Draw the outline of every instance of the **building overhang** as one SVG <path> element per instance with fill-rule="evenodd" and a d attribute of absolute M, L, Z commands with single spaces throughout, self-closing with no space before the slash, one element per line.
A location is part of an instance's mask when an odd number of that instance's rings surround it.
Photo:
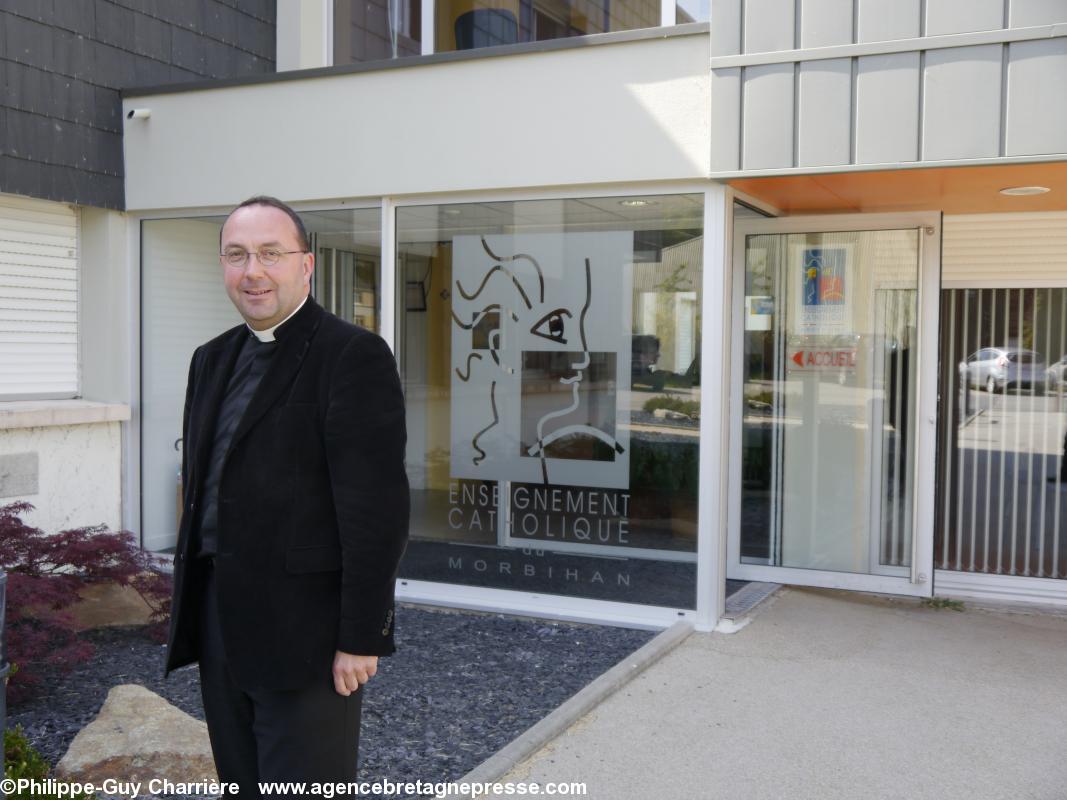
<path fill-rule="evenodd" d="M 727 181 L 732 188 L 785 214 L 803 214 L 939 210 L 947 214 L 1060 211 L 1067 209 L 1067 161 L 1037 163 L 867 171 L 855 170 L 826 173 L 736 178 Z M 1048 192 L 1026 195 L 1004 195 L 1002 189 L 1034 186 L 1048 188 Z"/>

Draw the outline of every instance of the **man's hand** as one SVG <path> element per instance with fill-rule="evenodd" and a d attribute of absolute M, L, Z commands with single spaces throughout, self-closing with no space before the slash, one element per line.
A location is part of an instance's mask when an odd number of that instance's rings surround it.
<path fill-rule="evenodd" d="M 336 692 L 343 696 L 348 696 L 359 689 L 360 685 L 365 683 L 377 673 L 378 657 L 349 654 L 341 651 L 336 651 L 332 669 Z"/>

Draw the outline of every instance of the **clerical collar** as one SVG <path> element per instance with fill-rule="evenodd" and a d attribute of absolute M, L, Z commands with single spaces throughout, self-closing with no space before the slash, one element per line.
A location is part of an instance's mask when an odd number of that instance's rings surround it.
<path fill-rule="evenodd" d="M 272 342 L 276 340 L 275 332 L 278 328 L 288 322 L 303 306 L 307 302 L 308 296 L 305 296 L 304 300 L 282 321 L 264 330 L 256 330 L 248 326 L 251 333 L 261 342 Z"/>

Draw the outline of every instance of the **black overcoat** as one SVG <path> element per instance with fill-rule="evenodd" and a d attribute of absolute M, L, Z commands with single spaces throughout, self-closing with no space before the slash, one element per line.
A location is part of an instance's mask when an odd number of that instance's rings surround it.
<path fill-rule="evenodd" d="M 295 689 L 329 676 L 335 650 L 362 655 L 390 655 L 393 651 L 393 602 L 396 571 L 407 540 L 409 497 L 404 461 L 406 439 L 404 404 L 395 359 L 381 337 L 329 314 L 311 299 L 277 330 L 278 349 L 238 425 L 225 458 L 218 487 L 218 554 L 215 567 L 221 630 L 233 676 L 244 688 Z M 174 588 L 165 672 L 198 660 L 199 615 L 204 569 L 189 548 L 213 444 L 215 420 L 247 327 L 243 323 L 196 349 L 190 365 L 183 424 L 183 511 L 174 561 Z"/>

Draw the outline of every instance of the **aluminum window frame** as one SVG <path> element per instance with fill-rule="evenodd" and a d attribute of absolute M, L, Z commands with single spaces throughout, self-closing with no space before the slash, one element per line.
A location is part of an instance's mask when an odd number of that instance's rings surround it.
<path fill-rule="evenodd" d="M 916 212 L 785 216 L 770 220 L 745 220 L 734 225 L 731 272 L 734 280 L 731 308 L 736 311 L 744 302 L 745 236 L 760 232 L 782 234 L 830 231 L 855 231 L 919 229 L 918 298 L 918 320 L 921 327 L 916 376 L 915 470 L 910 573 L 905 583 L 901 577 L 869 573 L 854 573 L 742 563 L 740 546 L 743 397 L 743 321 L 738 313 L 729 342 L 734 362 L 728 383 L 730 394 L 729 444 L 729 517 L 726 573 L 729 578 L 925 597 L 932 596 L 934 588 L 933 549 L 934 480 L 936 476 L 937 371 L 939 338 L 941 213 L 937 211 Z M 936 237 L 932 244 L 923 237 Z"/>
<path fill-rule="evenodd" d="M 572 597 L 506 589 L 495 589 L 398 578 L 396 597 L 401 601 L 587 623 L 663 630 L 679 620 L 691 622 L 698 631 L 714 630 L 725 609 L 727 493 L 726 472 L 728 439 L 724 416 L 729 398 L 721 392 L 702 392 L 699 457 L 695 609 L 684 609 Z M 703 196 L 703 230 L 701 362 L 702 375 L 729 377 L 729 363 L 727 342 L 730 326 L 728 253 L 732 228 L 734 191 L 724 184 L 703 180 L 670 180 L 621 185 L 596 185 L 476 192 L 426 193 L 290 203 L 297 212 L 379 208 L 381 212 L 381 261 L 379 275 L 381 291 L 380 334 L 395 352 L 398 340 L 396 306 L 396 212 L 399 208 L 422 205 L 639 196 L 655 194 L 699 194 Z M 141 377 L 142 349 L 141 223 L 145 221 L 228 215 L 234 205 L 228 204 L 130 213 L 127 233 L 130 270 L 129 321 L 138 334 L 131 337 L 131 419 L 124 445 L 122 524 L 143 539 L 141 521 Z"/>
<path fill-rule="evenodd" d="M 129 328 L 136 333 L 130 337 L 130 372 L 129 376 L 131 417 L 126 424 L 121 447 L 123 464 L 121 475 L 122 497 L 121 519 L 123 528 L 136 532 L 138 544 L 144 547 L 144 530 L 142 508 L 143 389 L 142 382 L 143 338 L 143 288 L 141 279 L 143 267 L 141 240 L 143 222 L 225 216 L 229 214 L 237 203 L 232 204 L 182 208 L 152 211 L 131 212 L 127 214 L 128 293 L 129 301 L 127 311 Z M 296 212 L 383 208 L 381 198 L 352 198 L 329 201 L 294 202 L 289 204 Z M 384 279 L 384 253 L 383 249 L 383 264 L 379 271 L 379 281 Z M 384 211 L 379 225 L 384 229 Z"/>
<path fill-rule="evenodd" d="M 935 568 L 933 572 L 935 588 L 938 594 L 948 597 L 1002 603 L 1040 604 L 1067 608 L 1067 578 L 1010 575 L 984 572 L 972 572 Z M 1067 276 L 1059 280 L 1021 280 L 1008 287 L 1006 281 L 986 278 L 976 279 L 955 279 L 942 281 L 939 293 L 949 290 L 977 289 L 982 290 L 1014 290 L 1067 289 Z M 944 443 L 937 442 L 939 450 Z M 939 349 L 941 344 L 939 336 L 938 345 Z"/>
<path fill-rule="evenodd" d="M 582 598 L 509 589 L 497 589 L 397 578 L 397 598 L 405 601 L 597 624 L 666 628 L 680 620 L 691 622 L 698 631 L 713 631 L 725 609 L 725 457 L 722 414 L 727 405 L 723 392 L 701 393 L 699 452 L 695 609 L 685 609 Z M 406 207 L 452 204 L 642 196 L 658 194 L 699 194 L 703 196 L 703 229 L 701 362 L 702 376 L 725 372 L 728 358 L 716 365 L 713 353 L 728 353 L 725 338 L 730 309 L 724 305 L 730 275 L 726 257 L 732 220 L 733 195 L 728 186 L 713 182 L 688 180 L 560 187 L 553 189 L 515 189 L 478 192 L 426 193 L 383 198 L 383 209 L 387 203 L 392 212 L 383 216 L 383 236 L 394 244 L 388 258 L 383 248 L 383 282 L 396 286 L 396 211 Z M 397 318 L 393 317 L 391 347 L 398 341 Z M 705 403 L 717 408 L 718 414 L 709 411 Z M 385 336 L 385 319 L 383 313 L 382 329 Z M 385 275 L 387 262 L 391 275 Z"/>

